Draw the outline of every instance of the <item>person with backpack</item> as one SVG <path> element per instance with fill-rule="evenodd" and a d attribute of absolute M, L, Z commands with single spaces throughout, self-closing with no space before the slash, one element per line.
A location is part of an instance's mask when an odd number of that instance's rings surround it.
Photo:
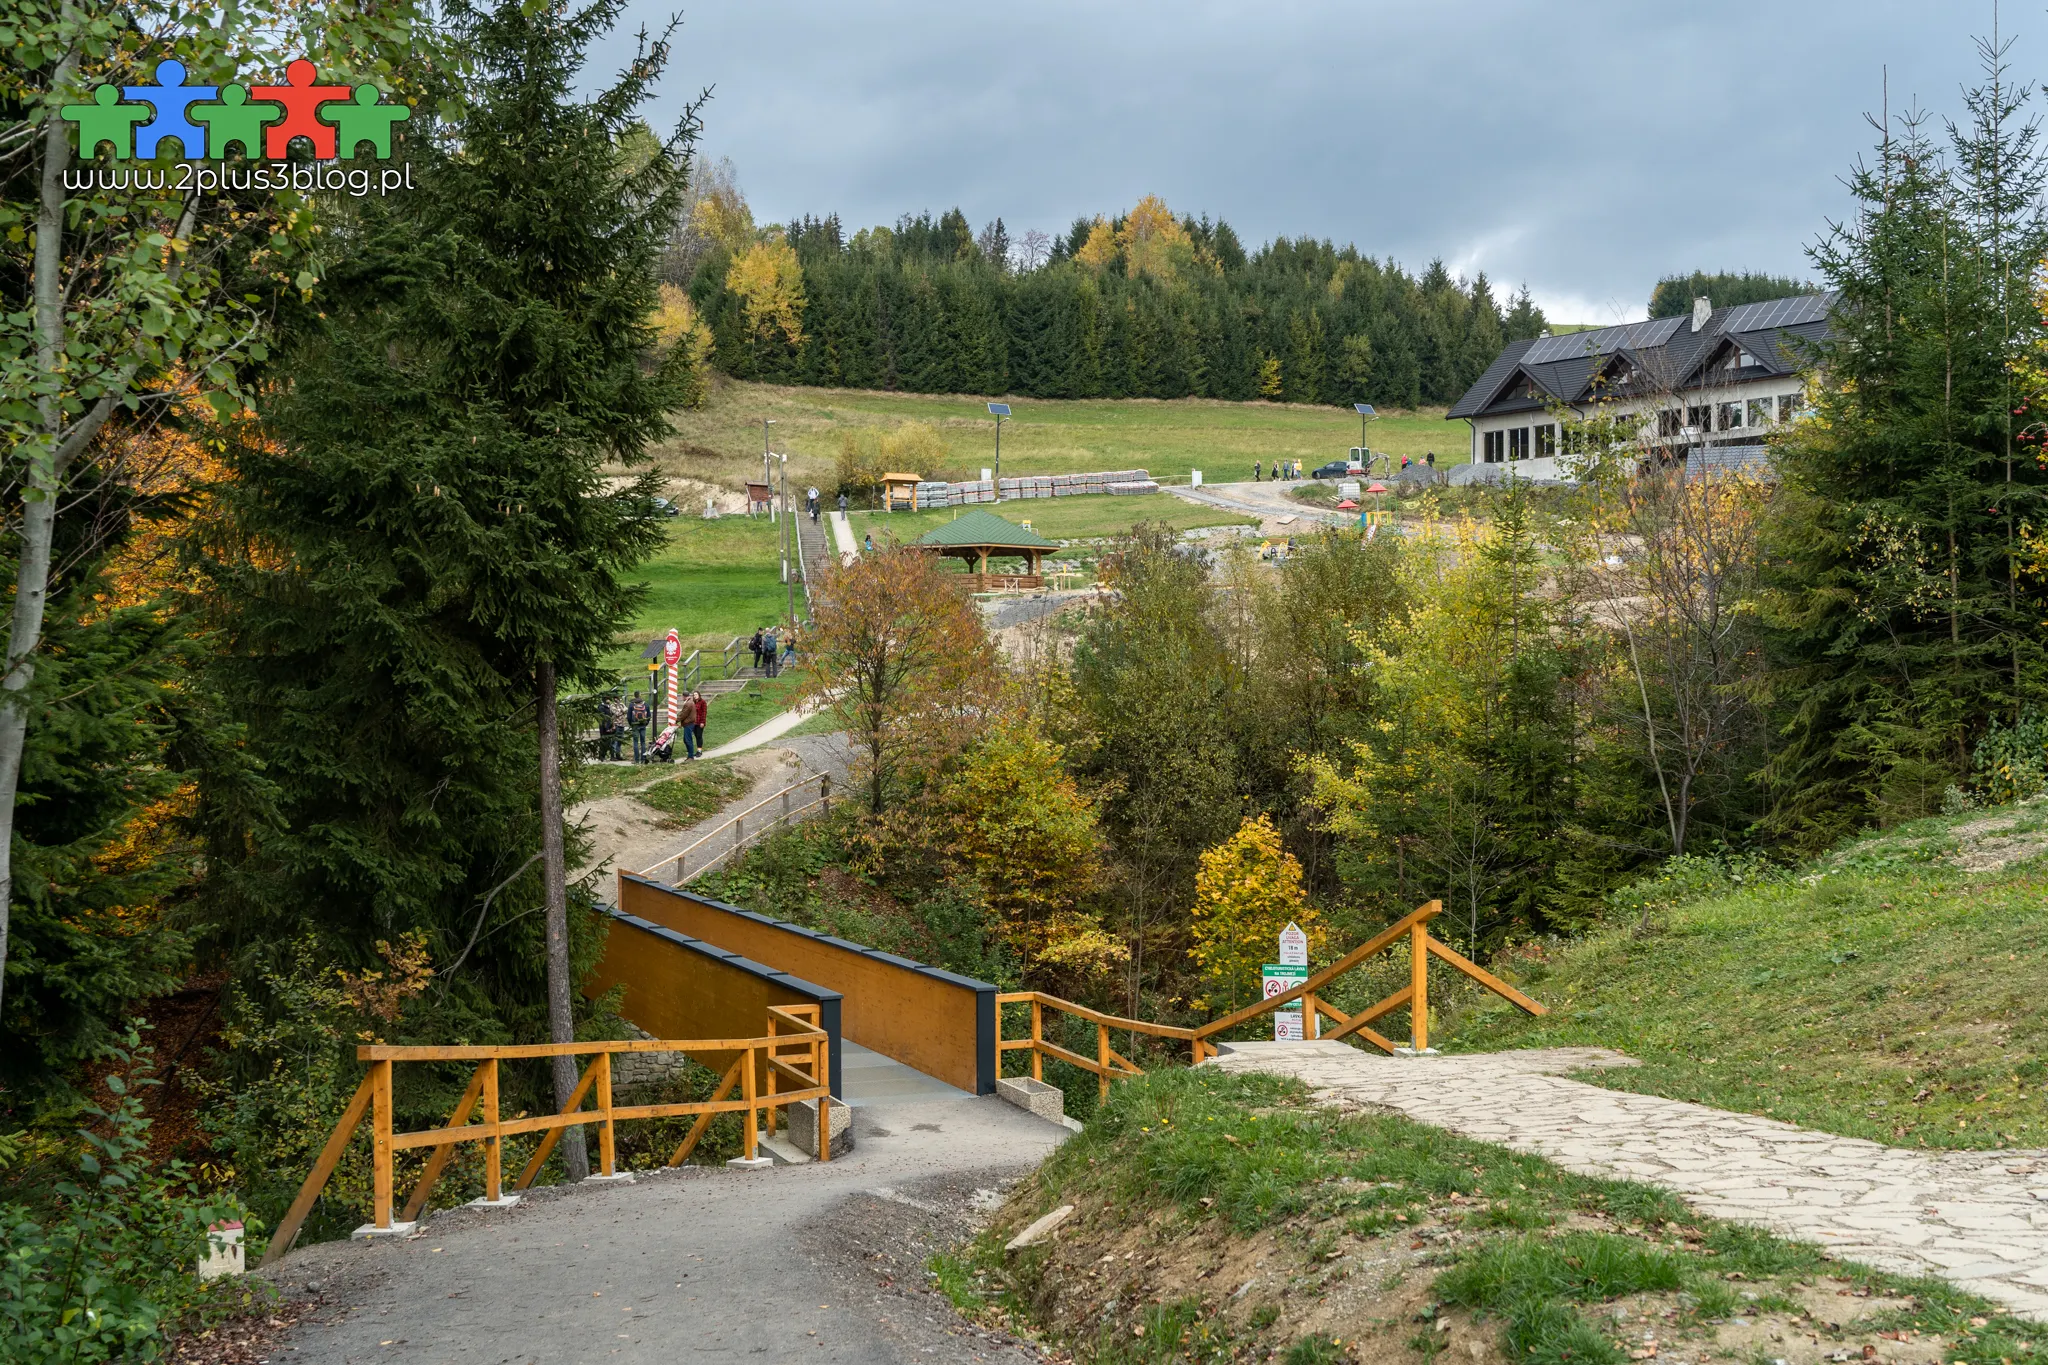
<path fill-rule="evenodd" d="M 838 495 L 837 502 L 837 510 L 843 518 L 849 509 L 849 496 L 843 491 Z"/>
<path fill-rule="evenodd" d="M 772 678 L 778 676 L 779 670 L 777 657 L 778 643 L 776 629 L 771 626 L 763 631 L 761 639 L 761 651 L 765 676 Z"/>
<path fill-rule="evenodd" d="M 764 633 L 761 629 L 757 629 L 750 638 L 749 645 L 752 661 L 752 667 L 759 671 L 763 667 L 762 652 Z"/>
<path fill-rule="evenodd" d="M 811 520 L 815 524 L 819 521 L 820 511 L 820 492 L 815 486 L 809 486 L 807 490 L 807 509 Z"/>
<path fill-rule="evenodd" d="M 783 642 L 783 647 L 780 666 L 787 666 L 793 662 L 797 647 L 798 627 L 792 623 L 787 629 Z"/>
<path fill-rule="evenodd" d="M 627 711 L 627 723 L 633 738 L 633 763 L 642 765 L 648 761 L 647 744 L 647 732 L 651 717 L 650 709 L 642 693 L 634 692 Z"/>

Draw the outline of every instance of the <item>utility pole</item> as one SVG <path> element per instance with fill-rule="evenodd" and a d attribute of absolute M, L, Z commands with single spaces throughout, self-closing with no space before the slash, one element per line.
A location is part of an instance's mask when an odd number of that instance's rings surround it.
<path fill-rule="evenodd" d="M 768 428 L 775 424 L 773 419 L 763 418 L 763 483 L 771 493 L 770 506 L 772 520 L 776 514 L 776 510 L 773 498 L 773 482 L 770 463 L 771 455 Z"/>

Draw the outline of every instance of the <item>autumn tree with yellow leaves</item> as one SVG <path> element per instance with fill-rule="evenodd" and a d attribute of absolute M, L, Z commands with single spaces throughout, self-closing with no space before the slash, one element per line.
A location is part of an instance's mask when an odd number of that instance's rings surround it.
<path fill-rule="evenodd" d="M 1191 911 L 1192 944 L 1190 952 L 1208 986 L 1228 1009 L 1258 997 L 1261 967 L 1277 950 L 1277 936 L 1292 921 L 1309 933 L 1313 945 L 1322 935 L 1322 927 L 1307 900 L 1300 863 L 1285 848 L 1278 830 L 1268 816 L 1247 817 L 1233 835 L 1200 856 Z"/>

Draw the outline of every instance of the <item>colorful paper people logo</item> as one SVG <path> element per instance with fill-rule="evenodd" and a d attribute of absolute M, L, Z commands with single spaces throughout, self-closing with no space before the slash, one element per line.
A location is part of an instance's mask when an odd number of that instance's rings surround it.
<path fill-rule="evenodd" d="M 225 160 L 237 145 L 247 159 L 283 159 L 294 138 L 306 138 L 318 160 L 354 159 L 366 143 L 377 160 L 391 158 L 392 126 L 411 117 L 409 106 L 384 103 L 376 86 L 318 85 L 315 63 L 302 58 L 288 64 L 285 85 L 190 85 L 184 63 L 170 58 L 157 64 L 155 85 L 115 87 L 104 83 L 96 87 L 92 103 L 63 106 L 60 114 L 78 127 L 78 155 L 91 160 L 103 144 L 111 147 L 113 159 L 155 159 L 163 142 L 175 140 L 186 160 Z"/>

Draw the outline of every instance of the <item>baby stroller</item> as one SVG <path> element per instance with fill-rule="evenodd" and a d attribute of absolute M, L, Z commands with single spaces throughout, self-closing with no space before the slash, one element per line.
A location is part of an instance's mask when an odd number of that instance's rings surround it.
<path fill-rule="evenodd" d="M 649 754 L 650 761 L 662 763 L 673 763 L 673 744 L 676 732 L 672 726 L 664 729 L 655 740 Z"/>

